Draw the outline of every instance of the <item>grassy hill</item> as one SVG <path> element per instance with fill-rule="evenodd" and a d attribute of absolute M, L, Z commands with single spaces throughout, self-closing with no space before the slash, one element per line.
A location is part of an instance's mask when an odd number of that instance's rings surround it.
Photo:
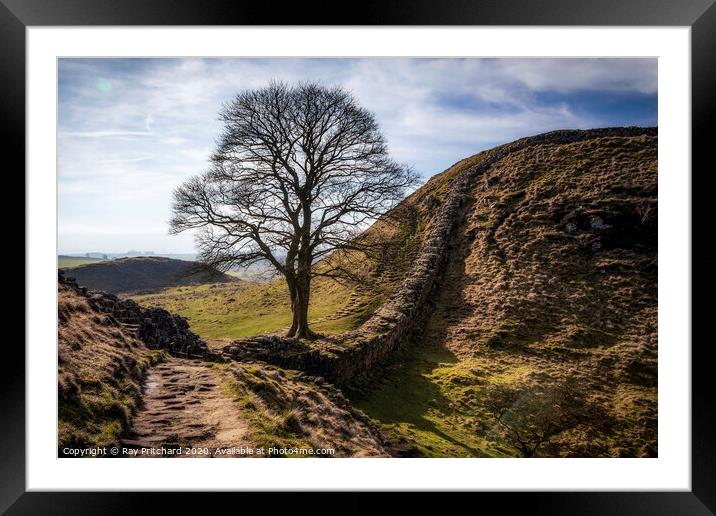
<path fill-rule="evenodd" d="M 454 233 L 440 284 L 431 294 L 432 303 L 424 320 L 415 321 L 414 337 L 378 371 L 370 384 L 349 394 L 351 402 L 391 432 L 415 444 L 425 456 L 656 456 L 657 354 L 657 139 L 655 135 L 591 137 L 574 143 L 535 143 L 503 156 L 473 183 L 464 199 L 464 216 Z M 352 255 L 336 256 L 352 266 L 356 279 L 339 284 L 325 280 L 315 281 L 310 314 L 315 331 L 338 333 L 358 327 L 388 297 L 409 270 L 433 216 L 456 178 L 486 157 L 483 152 L 459 162 L 433 178 L 368 231 L 386 243 L 386 253 L 378 259 L 357 259 Z M 193 330 L 214 342 L 281 330 L 290 323 L 286 290 L 280 279 L 271 283 L 187 286 L 135 298 L 142 304 L 159 305 L 188 317 Z"/>
<path fill-rule="evenodd" d="M 227 341 L 247 336 L 277 332 L 291 324 L 290 302 L 287 289 L 283 280 L 267 283 L 241 282 L 180 287 L 168 289 L 156 293 L 130 296 L 143 306 L 158 306 L 188 318 L 192 329 L 214 345 L 224 345 Z M 309 314 L 316 329 L 325 333 L 337 333 L 357 325 L 360 318 L 360 311 L 341 318 L 335 315 L 348 303 L 349 291 L 343 286 L 326 284 L 321 286 L 310 307 Z"/>
<path fill-rule="evenodd" d="M 135 257 L 110 260 L 103 260 L 93 263 L 88 263 L 72 267 L 69 273 L 79 284 L 92 290 L 100 290 L 114 294 L 138 292 L 149 292 L 182 285 L 192 285 L 210 283 L 222 283 L 235 282 L 239 280 L 198 263 L 161 257 Z"/>
<path fill-rule="evenodd" d="M 533 436 L 553 424 L 564 428 L 538 447 L 536 454 L 555 456 L 657 456 L 657 137 L 641 136 L 629 138 L 600 138 L 572 144 L 529 147 L 498 162 L 472 190 L 466 219 L 457 231 L 443 283 L 435 298 L 424 336 L 398 356 L 376 388 L 355 399 L 360 408 L 418 444 L 425 455 L 488 456 L 520 454 L 515 432 Z"/>

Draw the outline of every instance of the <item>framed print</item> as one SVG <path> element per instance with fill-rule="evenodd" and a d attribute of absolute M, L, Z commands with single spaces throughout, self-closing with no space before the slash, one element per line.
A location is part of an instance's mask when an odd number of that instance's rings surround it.
<path fill-rule="evenodd" d="M 710 0 L 654 7 L 643 2 L 545 4 L 458 2 L 436 12 L 430 2 L 359 9 L 351 25 L 250 5 L 209 6 L 192 2 L 58 2 L 2 0 L 3 108 L 8 147 L 26 168 L 26 348 L 5 377 L 3 442 L 3 507 L 9 514 L 130 512 L 130 499 L 104 491 L 172 491 L 183 505 L 187 491 L 429 491 L 526 492 L 520 499 L 545 512 L 710 513 L 713 509 L 713 450 L 704 345 L 691 340 L 691 170 L 710 159 L 705 136 L 713 105 L 712 41 L 716 12 Z"/>

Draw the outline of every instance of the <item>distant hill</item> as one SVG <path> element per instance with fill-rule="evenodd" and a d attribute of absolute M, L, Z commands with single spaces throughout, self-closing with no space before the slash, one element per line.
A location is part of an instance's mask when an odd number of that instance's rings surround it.
<path fill-rule="evenodd" d="M 238 279 L 196 262 L 192 262 L 161 257 L 135 257 L 110 260 L 104 260 L 73 267 L 68 270 L 68 274 L 76 279 L 77 283 L 92 290 L 100 290 L 114 294 L 125 293 L 142 293 L 151 292 L 170 287 L 211 283 L 224 283 L 240 281 Z"/>
<path fill-rule="evenodd" d="M 95 263 L 103 261 L 101 258 L 85 257 L 78 256 L 58 255 L 58 268 L 60 269 L 71 268 L 91 263 Z"/>

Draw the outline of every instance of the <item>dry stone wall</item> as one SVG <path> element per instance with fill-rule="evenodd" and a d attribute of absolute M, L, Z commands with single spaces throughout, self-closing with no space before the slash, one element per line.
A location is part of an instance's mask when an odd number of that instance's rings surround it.
<path fill-rule="evenodd" d="M 563 144 L 603 137 L 628 137 L 644 135 L 657 136 L 657 128 L 628 127 L 585 130 L 555 131 L 521 139 L 486 152 L 479 163 L 465 170 L 454 180 L 446 197 L 433 218 L 427 235 L 407 276 L 386 302 L 357 330 L 311 344 L 278 337 L 263 337 L 235 341 L 224 349 L 224 354 L 234 359 L 263 361 L 287 368 L 296 369 L 321 376 L 340 387 L 354 384 L 376 367 L 389 355 L 410 339 L 412 333 L 421 327 L 429 299 L 442 274 L 448 253 L 448 247 L 454 231 L 464 216 L 469 189 L 481 175 L 495 163 L 509 154 L 533 145 Z"/>
<path fill-rule="evenodd" d="M 58 282 L 74 289 L 79 293 L 87 298 L 89 304 L 95 309 L 111 316 L 121 324 L 125 330 L 139 338 L 149 349 L 161 349 L 180 356 L 207 357 L 209 353 L 207 344 L 198 336 L 190 331 L 187 319 L 181 316 L 173 314 L 161 308 L 145 308 L 128 299 L 121 299 L 114 295 L 99 291 L 90 291 L 86 288 L 78 286 L 74 279 L 67 276 L 61 269 L 58 273 Z"/>

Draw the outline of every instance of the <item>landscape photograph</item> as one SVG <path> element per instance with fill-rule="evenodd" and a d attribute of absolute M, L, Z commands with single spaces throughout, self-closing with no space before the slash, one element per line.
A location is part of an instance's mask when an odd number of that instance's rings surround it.
<path fill-rule="evenodd" d="M 62 58 L 58 60 L 57 213 L 57 456 L 64 458 L 494 458 L 658 458 L 658 122 L 657 58 L 201 58 Z"/>

